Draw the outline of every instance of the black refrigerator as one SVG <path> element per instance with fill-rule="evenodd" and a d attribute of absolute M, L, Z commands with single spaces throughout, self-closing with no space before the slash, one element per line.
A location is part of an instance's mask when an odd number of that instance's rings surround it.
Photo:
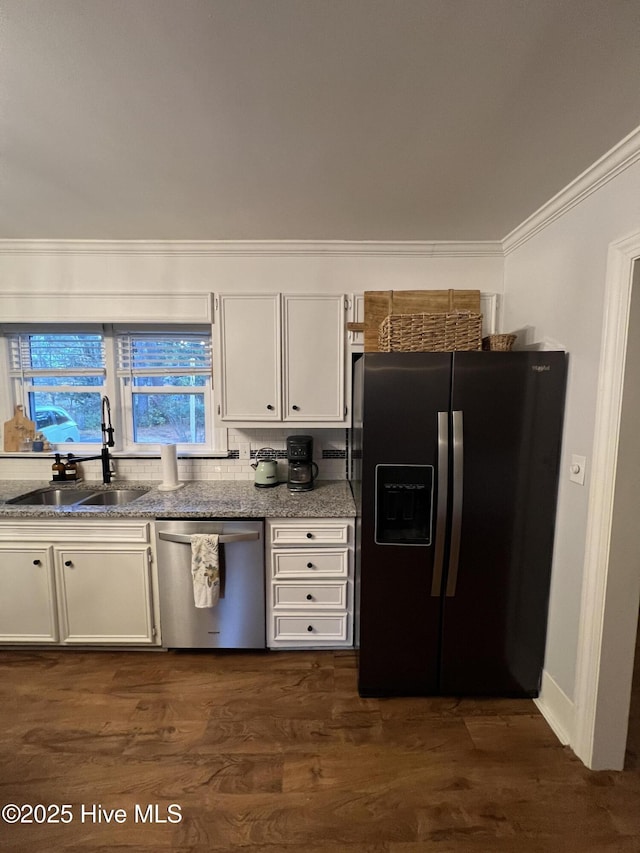
<path fill-rule="evenodd" d="M 356 559 L 359 621 L 359 691 L 361 696 L 423 695 L 538 696 L 544 657 L 566 377 L 566 354 L 561 352 L 521 351 L 513 352 L 401 353 L 366 353 L 354 365 L 354 426 L 350 436 L 351 477 L 358 510 Z"/>

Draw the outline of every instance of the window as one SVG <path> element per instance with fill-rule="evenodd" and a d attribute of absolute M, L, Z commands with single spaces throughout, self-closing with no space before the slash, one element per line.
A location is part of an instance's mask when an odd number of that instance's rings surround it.
<path fill-rule="evenodd" d="M 210 335 L 190 332 L 161 333 L 157 332 L 117 333 L 117 370 L 122 386 L 122 398 L 128 415 L 127 422 L 131 429 L 130 444 L 185 444 L 194 446 L 207 444 L 207 423 L 210 419 L 211 358 Z"/>
<path fill-rule="evenodd" d="M 104 337 L 102 332 L 48 332 L 14 334 L 9 337 L 10 353 L 10 374 L 13 380 L 15 401 L 21 403 L 39 429 L 51 443 L 87 442 L 101 442 L 101 397 L 106 391 L 106 371 Z"/>
<path fill-rule="evenodd" d="M 103 395 L 109 395 L 114 419 L 116 450 L 156 452 L 162 444 L 177 444 L 182 451 L 203 452 L 227 449 L 216 445 L 217 432 L 213 429 L 211 328 L 146 327 L 138 329 L 103 327 L 60 330 L 58 326 L 33 330 L 11 330 L 8 335 L 10 366 L 14 401 L 23 405 L 36 426 L 53 445 L 75 442 L 93 444 L 102 442 L 101 420 Z"/>

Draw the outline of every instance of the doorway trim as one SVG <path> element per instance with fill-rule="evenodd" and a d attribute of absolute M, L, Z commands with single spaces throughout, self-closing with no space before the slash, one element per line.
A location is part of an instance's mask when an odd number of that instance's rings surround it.
<path fill-rule="evenodd" d="M 611 593 L 610 572 L 616 571 L 609 561 L 613 519 L 615 490 L 631 300 L 635 262 L 640 258 L 640 231 L 627 238 L 610 244 L 608 253 L 605 288 L 602 346 L 598 383 L 595 430 L 590 488 L 575 690 L 575 724 L 573 750 L 590 769 L 623 769 L 626 745 L 635 640 L 635 633 L 630 637 L 629 624 L 636 624 L 639 602 L 628 597 L 622 602 Z M 608 658 L 612 649 L 620 665 L 612 679 L 610 672 L 604 691 L 601 664 L 606 647 Z M 635 610 L 635 619 L 616 619 L 620 606 Z"/>

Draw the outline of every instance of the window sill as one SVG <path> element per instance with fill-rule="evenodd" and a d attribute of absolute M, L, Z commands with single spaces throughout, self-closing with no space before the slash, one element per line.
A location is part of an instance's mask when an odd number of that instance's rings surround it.
<path fill-rule="evenodd" d="M 100 447 L 94 450 L 57 450 L 38 452 L 31 451 L 27 452 L 17 451 L 0 451 L 0 458 L 8 459 L 12 458 L 21 459 L 54 459 L 56 452 L 64 458 L 70 453 L 78 457 L 90 455 L 99 455 Z M 231 456 L 230 451 L 211 451 L 183 452 L 177 451 L 177 458 L 200 459 L 221 458 L 226 459 Z M 160 459 L 162 454 L 156 450 L 148 453 L 138 452 L 115 451 L 117 452 L 110 452 L 110 456 L 115 459 Z"/>

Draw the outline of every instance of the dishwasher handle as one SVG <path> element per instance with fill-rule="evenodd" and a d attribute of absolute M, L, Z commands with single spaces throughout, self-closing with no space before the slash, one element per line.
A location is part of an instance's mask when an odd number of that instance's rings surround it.
<path fill-rule="evenodd" d="M 260 536 L 258 531 L 243 532 L 224 534 L 219 534 L 218 540 L 220 544 L 228 544 L 240 542 L 253 541 L 258 540 Z M 192 540 L 192 535 L 188 534 L 178 534 L 159 532 L 158 537 L 163 540 L 181 544 L 186 544 L 190 545 Z"/>

